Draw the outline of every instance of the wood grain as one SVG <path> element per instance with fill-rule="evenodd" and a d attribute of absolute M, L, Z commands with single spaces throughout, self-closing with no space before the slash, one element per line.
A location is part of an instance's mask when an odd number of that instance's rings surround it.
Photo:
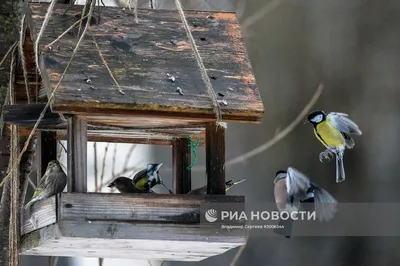
<path fill-rule="evenodd" d="M 93 257 L 137 259 L 153 259 L 166 260 L 197 261 L 223 253 L 228 250 L 244 244 L 247 238 L 246 230 L 236 229 L 226 230 L 216 226 L 208 226 L 200 223 L 199 215 L 200 211 L 200 205 L 204 203 L 244 203 L 244 196 L 196 195 L 141 194 L 92 193 L 62 193 L 56 198 L 55 196 L 33 205 L 36 224 L 31 225 L 31 213 L 24 213 L 21 255 Z"/>
<path fill-rule="evenodd" d="M 161 10 L 139 10 L 140 23 L 134 24 L 133 15 L 128 12 L 122 14 L 120 8 L 102 7 L 102 19 L 98 25 L 90 26 L 92 31 L 106 60 L 125 94 L 120 94 L 102 63 L 90 37 L 85 38 L 75 60 L 56 94 L 53 105 L 53 111 L 67 113 L 75 113 L 87 116 L 95 114 L 161 115 L 169 117 L 185 117 L 203 119 L 215 119 L 212 103 L 204 84 L 177 11 Z M 263 115 L 264 109 L 241 35 L 238 22 L 234 13 L 213 13 L 213 19 L 207 18 L 208 12 L 187 11 L 186 15 L 191 27 L 208 73 L 211 78 L 215 91 L 225 95 L 228 105 L 221 105 L 223 119 L 227 121 L 247 121 L 260 122 Z M 57 4 L 41 41 L 41 67 L 43 85 L 50 92 L 55 86 L 66 65 L 76 41 L 77 29 L 72 30 L 51 49 L 43 48 L 79 18 L 81 6 L 73 6 L 66 16 L 61 16 L 66 6 Z M 47 11 L 48 4 L 30 4 L 32 15 L 29 24 L 34 41 Z M 176 76 L 174 83 L 169 79 L 167 74 Z M 177 86 L 183 90 L 183 96 L 176 91 Z M 89 76 L 91 83 L 85 82 Z"/>
<path fill-rule="evenodd" d="M 191 148 L 189 145 L 188 139 L 184 138 L 178 138 L 172 141 L 172 151 L 173 173 L 173 179 L 172 185 L 174 194 L 187 194 L 191 189 L 191 170 L 186 169 L 191 165 Z"/>
<path fill-rule="evenodd" d="M 83 118 L 78 118 L 73 116 L 68 118 L 67 149 L 67 155 L 68 179 L 67 186 L 68 192 L 87 192 L 87 121 Z"/>
<path fill-rule="evenodd" d="M 32 205 L 30 209 L 24 209 L 21 214 L 21 235 L 23 235 L 38 229 L 40 229 L 49 225 L 56 223 L 56 196 L 37 202 Z"/>
<path fill-rule="evenodd" d="M 180 226 L 172 224 L 133 224 L 122 222 L 95 221 L 90 223 L 85 221 L 63 221 L 27 235 L 22 239 L 21 255 L 59 256 L 116 258 L 135 259 L 169 260 L 180 261 L 199 261 L 220 254 L 245 243 L 246 237 L 240 232 L 234 230 L 221 233 L 214 230 L 206 231 L 198 226 Z"/>
<path fill-rule="evenodd" d="M 216 123 L 208 123 L 206 127 L 206 163 L 207 185 L 207 194 L 221 195 L 225 195 L 226 191 L 225 186 L 225 133 L 226 132 L 225 128 L 216 125 Z"/>

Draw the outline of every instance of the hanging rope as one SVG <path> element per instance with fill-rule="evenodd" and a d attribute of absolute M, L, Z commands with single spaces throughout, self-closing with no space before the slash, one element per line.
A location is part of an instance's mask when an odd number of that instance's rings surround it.
<path fill-rule="evenodd" d="M 187 168 L 187 170 L 191 170 L 193 166 L 197 163 L 197 149 L 198 147 L 200 142 L 200 138 L 197 138 L 195 143 L 192 141 L 191 137 L 188 137 L 189 147 L 191 147 L 194 157 L 191 163 Z"/>
<path fill-rule="evenodd" d="M 90 23 L 86 23 L 83 31 L 77 43 L 69 61 L 56 86 L 53 90 L 44 108 L 26 140 L 22 149 L 19 154 L 18 159 L 13 165 L 10 172 L 5 176 L 3 180 L 0 184 L 0 189 L 4 185 L 5 181 L 13 174 L 14 170 L 18 166 L 21 161 L 23 155 L 26 151 L 29 145 L 31 140 L 37 129 L 40 123 L 49 107 L 54 97 L 56 92 L 60 86 L 61 83 L 73 60 L 86 33 Z M 91 18 L 94 10 L 95 1 L 92 1 L 88 15 L 88 22 Z M 37 59 L 41 54 L 36 54 Z"/>
<path fill-rule="evenodd" d="M 184 25 L 190 44 L 195 56 L 198 66 L 200 70 L 203 81 L 205 84 L 212 101 L 213 107 L 216 117 L 216 125 L 226 128 L 226 123 L 222 122 L 222 118 L 221 111 L 219 104 L 217 100 L 217 97 L 213 88 L 209 77 L 208 76 L 207 71 L 204 65 L 192 34 L 182 7 L 180 0 L 175 0 L 176 5 L 181 19 Z"/>

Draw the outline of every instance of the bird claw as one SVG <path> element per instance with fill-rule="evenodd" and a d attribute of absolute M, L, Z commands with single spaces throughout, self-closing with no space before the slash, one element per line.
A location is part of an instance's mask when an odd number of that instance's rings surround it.
<path fill-rule="evenodd" d="M 323 159 L 327 159 L 329 162 L 331 158 L 330 157 L 331 155 L 333 159 L 334 155 L 334 153 L 328 149 L 324 150 L 326 151 L 320 153 L 319 156 L 320 163 L 321 162 L 323 162 Z"/>

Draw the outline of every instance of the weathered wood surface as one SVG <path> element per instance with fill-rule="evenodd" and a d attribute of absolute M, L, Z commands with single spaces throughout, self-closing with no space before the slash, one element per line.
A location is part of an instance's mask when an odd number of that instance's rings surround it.
<path fill-rule="evenodd" d="M 68 177 L 67 188 L 68 192 L 87 192 L 87 121 L 83 118 L 78 118 L 74 116 L 68 118 L 67 140 L 67 163 L 68 171 L 67 175 Z"/>
<path fill-rule="evenodd" d="M 53 111 L 67 113 L 76 113 L 88 116 L 88 123 L 94 114 L 111 114 L 136 116 L 143 121 L 144 117 L 173 117 L 169 124 L 182 123 L 182 118 L 200 121 L 215 118 L 211 99 L 201 78 L 199 70 L 177 11 L 159 10 L 138 10 L 139 23 L 135 24 L 132 12 L 123 13 L 119 8 L 101 7 L 102 19 L 98 25 L 90 26 L 92 31 L 106 60 L 126 95 L 120 94 L 102 63 L 91 37 L 87 36 L 83 42 L 75 60 L 56 94 L 53 105 Z M 234 13 L 214 13 L 208 18 L 209 12 L 186 11 L 186 15 L 215 91 L 219 99 L 224 99 L 229 105 L 221 104 L 223 120 L 229 120 L 261 122 L 264 109 L 241 35 L 239 25 Z M 44 87 L 49 90 L 54 89 L 77 41 L 77 28 L 72 30 L 50 49 L 44 47 L 51 42 L 64 30 L 78 20 L 82 6 L 73 6 L 66 16 L 61 16 L 65 9 L 66 5 L 57 5 L 41 40 L 41 69 Z M 33 13 L 29 23 L 34 41 L 43 20 L 48 4 L 30 4 Z M 174 75 L 177 79 L 172 83 L 167 74 Z M 177 86 L 183 90 L 183 96 L 177 92 Z M 166 120 L 158 120 L 158 123 L 163 124 Z M 87 84 L 86 79 L 90 78 L 91 82 Z"/>
<path fill-rule="evenodd" d="M 216 123 L 208 123 L 206 127 L 206 163 L 207 185 L 207 194 L 224 195 L 226 194 L 225 179 L 225 132 L 226 132 L 225 128 L 216 125 Z"/>
<path fill-rule="evenodd" d="M 30 104 L 19 104 L 7 105 L 2 107 L 3 117 L 5 123 L 9 123 L 15 125 L 25 126 L 29 127 L 33 127 L 37 121 L 46 104 L 44 103 L 34 103 Z M 56 129 L 60 125 L 64 125 L 65 129 L 65 123 L 60 117 L 57 113 L 52 113 L 49 107 L 48 108 L 39 124 L 39 129 L 44 128 L 50 127 Z"/>
<path fill-rule="evenodd" d="M 32 205 L 30 209 L 23 209 L 22 213 L 21 222 L 21 236 L 28 233 L 55 223 L 57 222 L 56 207 L 56 197 L 58 196 L 53 196 L 53 197 L 37 202 Z"/>
<path fill-rule="evenodd" d="M 135 224 L 139 222 L 158 223 L 191 224 L 200 224 L 200 208 L 202 203 L 244 203 L 244 196 L 184 195 L 156 194 L 130 194 L 108 193 L 61 193 L 57 199 L 57 210 L 54 204 L 55 200 L 55 196 L 51 198 L 32 205 L 34 209 L 32 219 L 28 212 L 24 212 L 23 229 L 23 234 L 36 230 L 53 223 L 53 216 L 57 216 L 57 221 L 72 220 L 82 220 L 91 222 L 96 221 L 129 222 Z M 35 225 L 31 225 L 31 220 L 36 221 Z"/>
<path fill-rule="evenodd" d="M 188 193 L 191 189 L 191 170 L 186 169 L 191 163 L 191 148 L 189 145 L 188 139 L 184 138 L 179 138 L 172 141 L 172 152 L 173 174 L 172 186 L 174 194 L 184 194 Z"/>
<path fill-rule="evenodd" d="M 200 146 L 205 144 L 205 126 L 201 124 L 196 124 L 176 126 L 149 127 L 143 120 L 141 124 L 130 125 L 129 118 L 123 117 L 109 117 L 100 124 L 98 118 L 91 120 L 91 124 L 88 124 L 88 141 L 129 143 L 156 144 L 171 145 L 174 138 L 185 138 L 190 135 L 193 139 L 200 138 Z M 44 103 L 37 103 L 33 104 L 20 104 L 3 106 L 4 118 L 5 123 L 20 125 L 21 136 L 27 136 L 31 132 L 28 129 L 33 128 L 46 104 Z M 66 134 L 67 124 L 57 113 L 52 113 L 49 108 L 40 122 L 38 129 L 49 131 L 57 131 L 57 138 L 65 139 Z M 112 124 L 116 122 L 117 121 L 118 126 L 110 126 L 106 123 Z M 21 132 L 25 128 L 27 130 Z"/>
<path fill-rule="evenodd" d="M 121 222 L 96 221 L 92 222 L 82 221 L 63 221 L 24 236 L 21 248 L 21 255 L 60 256 L 87 257 L 119 258 L 130 259 L 189 261 L 199 261 L 209 257 L 221 254 L 246 242 L 246 236 L 243 235 L 243 231 L 230 231 L 206 230 L 195 225 L 187 225 L 183 227 L 179 225 L 169 224 L 133 224 Z"/>

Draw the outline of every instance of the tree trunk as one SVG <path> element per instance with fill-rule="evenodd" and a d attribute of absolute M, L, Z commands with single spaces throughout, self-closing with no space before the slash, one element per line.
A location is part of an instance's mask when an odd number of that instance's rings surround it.
<path fill-rule="evenodd" d="M 18 34 L 20 22 L 20 14 L 21 0 L 2 0 L 0 7 L 0 60 L 1 60 L 14 42 L 18 40 Z M 8 232 L 10 212 L 10 183 L 8 179 L 3 188 L 0 204 L 0 266 L 9 266 L 9 261 L 8 255 L 9 245 Z M 5 177 L 7 170 L 9 159 L 9 153 L 10 137 L 4 137 L 0 141 L 0 182 Z M 10 59 L 7 59 L 0 68 L 0 103 L 3 104 L 9 82 Z M 25 173 L 25 169 L 21 174 Z"/>

